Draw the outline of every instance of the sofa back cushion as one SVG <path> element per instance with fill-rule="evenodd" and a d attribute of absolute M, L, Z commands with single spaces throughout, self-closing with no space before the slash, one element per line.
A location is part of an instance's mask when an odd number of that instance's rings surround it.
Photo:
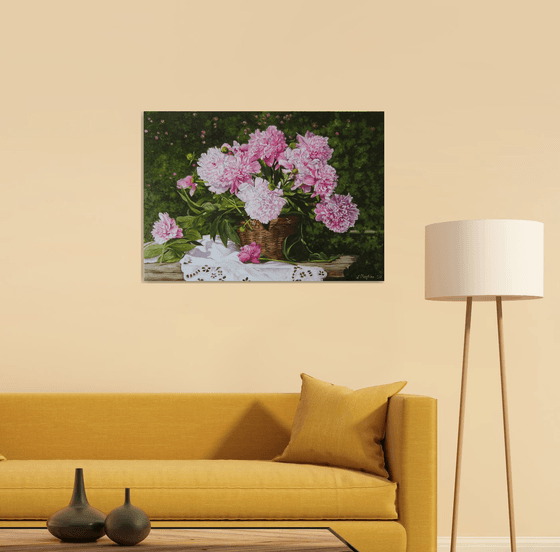
<path fill-rule="evenodd" d="M 269 460 L 282 453 L 289 441 L 292 423 L 299 399 L 299 393 L 288 394 L 272 393 L 126 393 L 0 393 L 0 453 L 8 459 L 154 459 L 240 459 Z"/>

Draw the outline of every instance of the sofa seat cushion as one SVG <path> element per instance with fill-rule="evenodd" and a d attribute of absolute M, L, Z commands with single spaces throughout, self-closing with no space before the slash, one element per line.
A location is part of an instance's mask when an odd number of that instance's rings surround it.
<path fill-rule="evenodd" d="M 357 519 L 368 520 L 397 520 L 396 503 L 396 484 L 386 479 L 363 472 L 335 467 L 253 460 L 8 460 L 0 464 L 0 519 L 45 519 L 58 510 L 68 505 L 72 492 L 75 468 L 83 468 L 86 493 L 90 505 L 106 513 L 124 502 L 124 488 L 131 488 L 131 502 L 146 512 L 150 519 L 194 519 L 331 520 Z"/>

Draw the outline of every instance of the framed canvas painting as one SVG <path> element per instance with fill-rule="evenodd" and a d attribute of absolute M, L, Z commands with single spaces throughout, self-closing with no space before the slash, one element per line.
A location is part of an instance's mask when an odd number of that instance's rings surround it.
<path fill-rule="evenodd" d="M 143 281 L 211 282 L 302 282 L 384 281 L 384 112 L 167 112 L 145 111 L 143 132 L 144 178 L 143 211 Z"/>

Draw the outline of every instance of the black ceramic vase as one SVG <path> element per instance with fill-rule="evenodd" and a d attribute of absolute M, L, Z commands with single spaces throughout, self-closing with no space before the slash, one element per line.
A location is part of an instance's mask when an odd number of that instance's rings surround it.
<path fill-rule="evenodd" d="M 118 544 L 128 546 L 137 544 L 146 538 L 150 532 L 151 526 L 148 516 L 139 508 L 132 505 L 130 501 L 130 488 L 125 488 L 125 501 L 123 505 L 111 511 L 107 516 L 105 523 L 105 530 L 108 537 Z"/>
<path fill-rule="evenodd" d="M 47 528 L 52 535 L 66 542 L 94 542 L 105 534 L 104 526 L 106 515 L 102 512 L 90 506 L 86 497 L 82 468 L 75 469 L 75 477 L 73 493 L 70 503 L 67 507 L 50 516 L 47 521 Z"/>

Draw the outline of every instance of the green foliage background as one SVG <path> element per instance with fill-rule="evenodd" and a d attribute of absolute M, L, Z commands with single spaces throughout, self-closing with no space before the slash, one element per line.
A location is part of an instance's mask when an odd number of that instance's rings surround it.
<path fill-rule="evenodd" d="M 328 230 L 322 223 L 316 223 L 307 238 L 314 251 L 323 251 L 329 255 L 340 254 L 358 255 L 359 259 L 344 273 L 347 280 L 384 280 L 384 112 L 257 112 L 144 112 L 144 241 L 152 241 L 151 228 L 161 212 L 167 212 L 173 218 L 188 214 L 186 205 L 177 192 L 176 181 L 196 171 L 195 164 L 201 154 L 213 146 L 221 147 L 225 142 L 231 145 L 235 139 L 241 144 L 248 142 L 250 133 L 257 129 L 264 130 L 271 124 L 284 131 L 288 143 L 296 140 L 297 133 L 304 135 L 307 130 L 329 138 L 328 144 L 335 150 L 329 163 L 338 171 L 338 185 L 335 193 L 350 194 L 361 212 L 354 228 L 341 235 Z M 194 161 L 189 161 L 186 156 L 194 153 Z"/>

